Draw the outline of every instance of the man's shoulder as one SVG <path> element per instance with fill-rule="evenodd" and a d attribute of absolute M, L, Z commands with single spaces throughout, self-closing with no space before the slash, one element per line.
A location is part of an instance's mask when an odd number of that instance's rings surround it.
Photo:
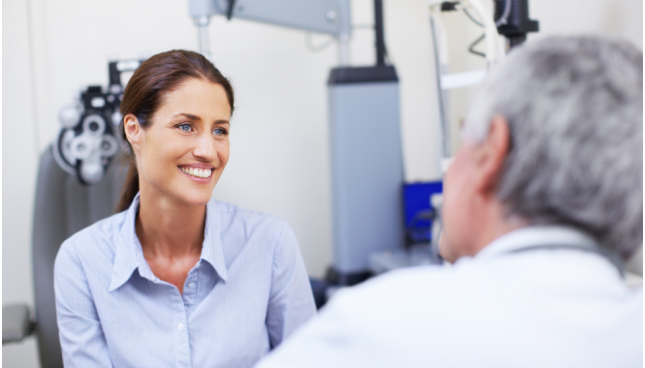
<path fill-rule="evenodd" d="M 424 311 L 424 306 L 433 305 L 437 307 L 441 301 L 446 300 L 448 295 L 459 289 L 459 276 L 451 269 L 438 266 L 419 266 L 389 272 L 352 287 L 341 289 L 335 293 L 329 304 L 329 309 L 338 309 L 351 314 L 355 314 L 360 319 L 365 318 L 367 323 L 376 314 L 384 313 L 388 310 L 397 310 L 397 314 L 406 312 L 413 314 Z"/>
<path fill-rule="evenodd" d="M 329 312 L 344 319 L 352 321 L 358 329 L 366 331 L 372 330 L 373 320 L 379 320 L 381 325 L 377 331 L 393 330 L 405 334 L 420 328 L 440 334 L 451 329 L 452 318 L 456 316 L 466 316 L 473 321 L 496 309 L 496 304 L 504 294 L 508 292 L 506 283 L 488 267 L 473 259 L 464 259 L 452 266 L 417 266 L 389 272 L 383 275 L 376 277 L 356 286 L 339 290 L 328 303 Z M 429 318 L 429 313 L 436 316 L 444 316 L 444 318 Z"/>
<path fill-rule="evenodd" d="M 356 293 L 360 293 L 371 294 L 378 290 L 399 291 L 405 291 L 406 288 L 401 288 L 402 285 L 432 284 L 436 281 L 442 280 L 445 281 L 452 277 L 450 268 L 432 265 L 433 266 L 424 266 L 412 267 L 391 271 L 373 278 L 355 287 Z"/>
<path fill-rule="evenodd" d="M 458 289 L 468 284 L 475 275 L 478 278 L 486 277 L 486 270 L 481 268 L 478 264 L 471 259 L 463 259 L 457 266 L 441 265 L 428 265 L 409 267 L 397 270 L 391 271 L 371 279 L 347 290 L 358 296 L 368 297 L 372 295 L 378 295 L 384 292 L 402 296 L 406 294 L 417 295 L 416 291 L 420 288 L 435 293 L 440 293 L 447 292 L 454 293 L 456 288 Z"/>

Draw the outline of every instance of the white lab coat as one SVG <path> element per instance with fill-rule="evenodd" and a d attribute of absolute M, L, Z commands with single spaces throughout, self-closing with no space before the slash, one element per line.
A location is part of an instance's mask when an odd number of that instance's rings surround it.
<path fill-rule="evenodd" d="M 423 266 L 389 273 L 354 287 L 339 291 L 317 317 L 299 330 L 280 347 L 259 364 L 259 368 L 282 367 L 547 367 L 643 367 L 643 300 L 642 287 L 628 287 L 615 266 L 599 254 L 567 249 L 544 249 L 510 253 L 514 250 L 535 245 L 574 245 L 592 241 L 589 237 L 573 229 L 561 227 L 527 227 L 498 238 L 472 258 L 462 258 L 451 267 Z"/>

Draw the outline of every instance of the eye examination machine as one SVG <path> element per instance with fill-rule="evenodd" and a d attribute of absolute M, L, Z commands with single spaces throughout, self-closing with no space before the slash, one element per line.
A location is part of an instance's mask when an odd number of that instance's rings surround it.
<path fill-rule="evenodd" d="M 374 0 L 375 64 L 367 66 L 352 66 L 349 43 L 353 28 L 349 0 L 188 0 L 188 11 L 197 28 L 199 51 L 213 62 L 207 30 L 213 16 L 242 19 L 332 36 L 338 45 L 338 65 L 329 71 L 327 86 L 333 241 L 333 261 L 324 280 L 311 280 L 317 306 L 322 306 L 334 290 L 359 283 L 376 274 L 411 265 L 441 263 L 436 247 L 440 230 L 441 182 L 405 184 L 402 148 L 399 76 L 388 55 L 384 34 L 383 0 Z M 40 360 L 43 367 L 63 367 L 56 323 L 54 292 L 51 278 L 55 256 L 61 243 L 73 233 L 113 213 L 126 177 L 122 163 L 120 135 L 118 125 L 121 119 L 119 108 L 124 88 L 120 74 L 135 70 L 142 60 L 115 60 L 108 63 L 109 86 L 88 86 L 74 103 L 61 109 L 59 114 L 60 130 L 50 149 L 45 151 L 39 167 L 33 237 L 35 300 L 35 321 L 26 305 L 3 306 L 3 343 L 17 342 L 32 334 L 37 337 Z M 447 168 L 451 155 L 449 143 L 449 93 L 451 89 L 477 84 L 484 78 L 487 70 L 450 74 L 446 29 L 441 19 L 443 12 L 460 11 L 483 29 L 483 36 L 474 42 L 469 50 L 484 57 L 489 65 L 504 57 L 508 49 L 522 43 L 528 32 L 538 32 L 538 22 L 529 18 L 527 0 L 491 0 L 493 14 L 478 0 L 459 1 L 430 1 L 428 9 L 435 67 L 441 134 L 442 169 Z M 475 46 L 481 42 L 485 52 L 475 51 Z"/>
<path fill-rule="evenodd" d="M 381 272 L 410 265 L 442 262 L 436 251 L 438 236 L 434 236 L 434 246 L 415 247 L 412 251 L 405 246 L 415 242 L 428 242 L 432 239 L 430 228 L 433 218 L 439 219 L 440 183 L 404 187 L 402 148 L 401 144 L 399 80 L 395 66 L 389 62 L 384 36 L 383 0 L 374 0 L 375 66 L 351 66 L 348 44 L 352 30 L 349 0 L 322 0 L 318 1 L 278 0 L 272 2 L 253 0 L 190 0 L 190 14 L 198 28 L 200 53 L 210 56 L 207 28 L 211 17 L 215 15 L 267 23 L 306 31 L 332 35 L 338 44 L 338 66 L 330 70 L 328 80 L 328 104 L 331 174 L 333 239 L 333 261 L 323 287 L 353 285 Z M 490 64 L 503 57 L 508 46 L 502 44 L 499 34 L 507 36 L 509 48 L 521 44 L 529 32 L 538 32 L 538 22 L 529 19 L 527 0 L 497 0 L 493 2 L 495 15 L 490 14 L 479 0 L 458 2 L 430 1 L 430 22 L 433 35 L 441 113 L 443 166 L 449 161 L 448 132 L 448 90 L 478 83 L 485 77 L 486 70 L 453 75 L 447 74 L 447 39 L 440 15 L 442 11 L 463 10 L 468 17 L 485 29 L 478 42 L 485 40 L 486 52 L 481 54 Z M 415 237 L 409 235 L 420 227 L 427 228 L 425 236 Z M 435 221 L 434 233 L 440 232 L 439 221 Z M 435 205 L 431 204 L 430 195 L 435 193 Z M 324 291 L 318 298 L 325 298 Z"/>
<path fill-rule="evenodd" d="M 330 71 L 328 81 L 328 100 L 331 161 L 334 255 L 334 262 L 329 274 L 336 284 L 348 285 L 364 280 L 368 272 L 368 257 L 370 253 L 400 248 L 403 240 L 401 217 L 400 187 L 403 182 L 403 165 L 400 128 L 399 83 L 395 67 L 388 64 L 383 29 L 383 0 L 374 1 L 374 28 L 376 43 L 376 65 L 364 67 L 350 67 L 349 42 L 352 29 L 349 0 L 325 0 L 315 1 L 281 0 L 273 2 L 249 0 L 227 1 L 190 0 L 190 14 L 199 29 L 201 54 L 210 55 L 206 31 L 211 15 L 221 15 L 268 23 L 307 31 L 332 35 L 338 43 L 338 66 Z"/>
<path fill-rule="evenodd" d="M 79 102 L 62 108 L 59 114 L 59 120 L 62 127 L 58 136 L 53 145 L 53 154 L 60 167 L 70 174 L 76 176 L 81 183 L 87 185 L 97 184 L 103 178 L 112 159 L 116 155 L 119 148 L 118 133 L 118 128 L 121 118 L 119 110 L 123 89 L 121 82 L 121 73 L 134 70 L 140 65 L 138 61 L 115 61 L 109 63 L 109 87 L 104 91 L 101 86 L 89 86 L 86 91 L 81 93 Z"/>

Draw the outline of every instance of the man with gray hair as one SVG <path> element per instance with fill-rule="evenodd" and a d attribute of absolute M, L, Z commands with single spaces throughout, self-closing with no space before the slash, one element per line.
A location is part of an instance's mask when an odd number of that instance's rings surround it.
<path fill-rule="evenodd" d="M 643 289 L 625 285 L 622 263 L 643 245 L 642 144 L 643 114 L 642 53 L 625 42 L 594 37 L 551 37 L 528 43 L 510 52 L 508 58 L 494 67 L 474 100 L 462 130 L 462 145 L 445 176 L 443 211 L 444 230 L 439 251 L 454 266 L 450 267 L 423 266 L 390 273 L 350 289 L 339 291 L 317 318 L 297 332 L 259 365 L 263 367 L 594 367 L 643 367 Z"/>

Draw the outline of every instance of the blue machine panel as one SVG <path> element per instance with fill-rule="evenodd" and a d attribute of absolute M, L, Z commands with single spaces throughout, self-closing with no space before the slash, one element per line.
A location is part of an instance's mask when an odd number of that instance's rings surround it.
<path fill-rule="evenodd" d="M 432 239 L 431 233 L 432 223 L 432 210 L 430 201 L 433 194 L 442 193 L 443 189 L 443 185 L 440 180 L 435 182 L 421 182 L 404 184 L 403 189 L 404 213 L 404 220 L 406 232 L 406 239 L 407 243 L 417 243 L 430 242 Z"/>

